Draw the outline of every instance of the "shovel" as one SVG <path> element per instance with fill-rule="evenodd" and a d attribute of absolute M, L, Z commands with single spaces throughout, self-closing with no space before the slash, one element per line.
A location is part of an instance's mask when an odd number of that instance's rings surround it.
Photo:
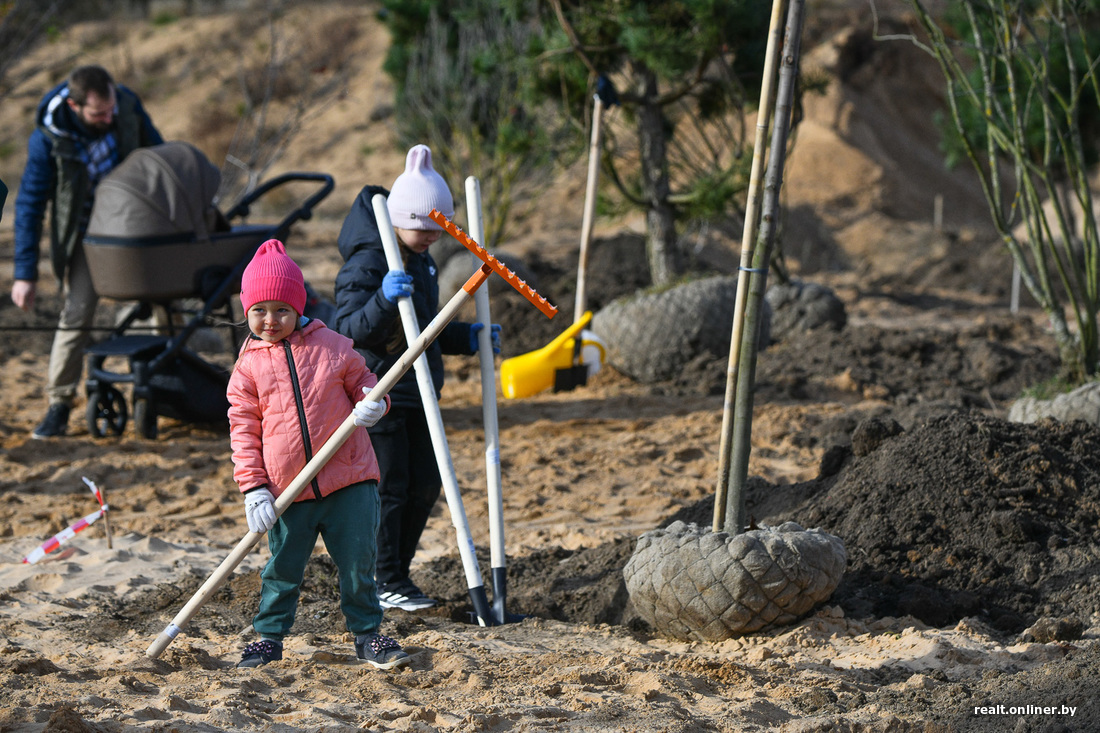
<path fill-rule="evenodd" d="M 578 264 L 573 326 L 542 349 L 505 360 L 501 363 L 501 383 L 504 396 L 511 399 L 526 397 L 550 388 L 556 392 L 567 391 L 586 385 L 588 377 L 597 372 L 606 359 L 605 347 L 595 333 L 580 330 L 591 321 L 592 314 L 587 308 L 586 294 L 587 266 L 597 199 L 603 113 L 605 108 L 618 104 L 618 97 L 609 79 L 601 75 L 594 95 L 588 165 Z"/>
<path fill-rule="evenodd" d="M 543 313 L 552 318 L 557 309 L 434 208 L 429 216 L 462 243 L 484 263 L 440 311 L 421 334 L 367 395 L 368 400 L 380 401 L 393 387 L 470 299 L 494 271 L 524 296 Z M 146 650 L 147 657 L 157 658 L 193 617 L 221 586 L 263 535 L 250 530 Z M 354 415 L 350 414 L 276 500 L 274 506 L 277 517 L 283 513 L 358 427 L 354 424 Z"/>
<path fill-rule="evenodd" d="M 498 625 L 522 620 L 522 615 L 507 613 L 506 558 L 504 536 L 502 479 L 496 387 L 495 361 L 492 347 L 489 293 L 485 288 L 478 290 L 475 296 L 477 319 L 484 326 L 479 335 L 479 360 L 482 388 L 482 408 L 485 439 L 486 481 L 490 538 L 490 549 L 493 622 Z M 471 235 L 476 240 L 484 241 L 479 179 L 470 175 L 465 181 L 467 217 Z M 474 267 L 480 265 L 475 256 L 471 255 Z"/>
<path fill-rule="evenodd" d="M 483 626 L 493 625 L 488 601 L 468 523 L 435 389 L 426 354 L 422 354 L 415 360 L 414 370 L 448 507 L 457 538 L 459 552 L 464 567 L 468 590 L 478 623 Z M 371 199 L 388 266 L 391 271 L 403 271 L 403 264 L 397 239 L 390 219 L 385 196 L 377 194 Z M 413 343 L 420 335 L 416 314 L 410 297 L 406 296 L 398 299 L 398 307 L 407 342 Z"/>
<path fill-rule="evenodd" d="M 592 126 L 589 149 L 589 155 L 578 264 L 578 272 L 574 310 L 574 322 L 578 321 L 587 310 L 586 291 L 586 275 L 597 197 L 601 143 L 602 137 L 602 121 L 604 109 L 619 104 L 617 94 L 609 78 L 600 74 L 597 84 L 597 91 L 593 98 Z"/>
<path fill-rule="evenodd" d="M 538 350 L 507 359 L 501 363 L 500 372 L 502 391 L 505 397 L 513 399 L 529 396 L 556 386 L 560 373 L 564 370 L 567 374 L 559 379 L 584 384 L 590 369 L 603 363 L 606 354 L 604 345 L 595 334 L 584 329 L 593 317 L 589 311 L 547 345 Z"/>

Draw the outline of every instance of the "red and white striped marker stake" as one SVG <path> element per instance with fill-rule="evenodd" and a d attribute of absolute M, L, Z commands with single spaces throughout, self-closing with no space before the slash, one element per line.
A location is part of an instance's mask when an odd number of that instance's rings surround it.
<path fill-rule="evenodd" d="M 84 517 L 52 537 L 26 556 L 22 562 L 26 564 L 34 564 L 43 559 L 45 555 L 57 549 L 77 534 L 98 520 L 101 516 L 105 518 L 109 507 L 103 501 L 101 492 L 89 479 L 83 478 L 100 504 L 100 508 Z"/>
<path fill-rule="evenodd" d="M 102 509 L 102 513 L 104 524 L 105 536 L 108 549 L 112 549 L 112 540 L 105 496 L 105 492 L 95 485 L 96 484 L 86 477 L 81 478 L 95 496 Z"/>

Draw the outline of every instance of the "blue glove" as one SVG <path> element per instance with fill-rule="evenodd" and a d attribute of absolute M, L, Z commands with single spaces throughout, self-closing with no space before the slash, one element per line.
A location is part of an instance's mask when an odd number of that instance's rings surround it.
<path fill-rule="evenodd" d="M 602 74 L 598 77 L 596 94 L 604 105 L 608 107 L 619 104 L 619 100 L 614 86 L 608 77 Z"/>
<path fill-rule="evenodd" d="M 398 270 L 388 271 L 384 277 L 382 283 L 382 290 L 384 297 L 392 303 L 396 303 L 401 297 L 407 297 L 412 295 L 413 291 L 413 278 L 404 271 Z"/>
<path fill-rule="evenodd" d="M 500 338 L 501 326 L 498 324 L 491 324 L 491 333 L 490 333 L 492 349 L 494 354 L 501 354 L 501 336 Z M 471 349 L 473 353 L 477 353 L 479 349 L 479 333 L 484 327 L 483 323 L 478 322 L 470 325 L 470 331 Z"/>

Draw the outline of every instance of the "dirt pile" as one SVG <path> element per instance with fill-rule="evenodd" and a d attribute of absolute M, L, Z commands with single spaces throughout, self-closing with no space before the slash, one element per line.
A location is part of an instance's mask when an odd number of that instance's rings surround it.
<path fill-rule="evenodd" d="M 1080 629 L 1089 625 L 1100 606 L 1100 590 L 1091 581 L 1100 565 L 1094 534 L 1100 514 L 1100 429 L 1082 422 L 1022 425 L 971 412 L 940 416 L 900 434 L 883 438 L 880 445 L 868 454 L 854 457 L 836 476 L 802 485 L 809 498 L 792 513 L 843 538 L 849 548 L 849 570 L 834 599 L 856 616 L 911 615 L 938 627 L 968 616 L 979 616 L 1003 632 L 1018 633 L 1042 616 L 1073 616 Z"/>
<path fill-rule="evenodd" d="M 846 447 L 843 467 L 833 475 L 781 487 L 757 479 L 750 483 L 747 503 L 756 520 L 773 526 L 788 519 L 841 537 L 849 556 L 848 570 L 831 601 L 854 617 L 912 616 L 939 628 L 973 616 L 1011 637 L 1043 617 L 1068 618 L 1062 633 L 1070 638 L 1096 621 L 1100 590 L 1091 581 L 1100 565 L 1100 555 L 1092 536 L 1100 515 L 1100 429 L 1086 423 L 1021 425 L 973 412 L 942 414 L 906 431 L 889 419 L 874 418 L 858 426 L 861 433 L 878 429 L 878 439 L 864 438 L 863 446 L 878 442 L 874 450 L 858 456 Z M 572 553 L 559 549 L 514 560 L 508 568 L 517 608 L 540 616 L 577 622 L 637 624 L 627 602 L 621 571 L 634 546 L 625 539 Z M 426 566 L 424 585 L 454 607 L 447 612 L 458 619 L 464 616 L 466 586 L 445 580 L 461 577 L 461 565 L 449 557 Z M 709 527 L 713 513 L 712 496 L 669 517 Z"/>

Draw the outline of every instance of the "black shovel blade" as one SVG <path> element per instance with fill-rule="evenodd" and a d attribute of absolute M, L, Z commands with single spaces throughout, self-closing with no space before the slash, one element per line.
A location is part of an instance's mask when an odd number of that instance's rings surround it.
<path fill-rule="evenodd" d="M 570 391 L 579 386 L 585 386 L 587 382 L 588 368 L 584 364 L 555 370 L 555 377 L 553 389 L 554 392 Z"/>

